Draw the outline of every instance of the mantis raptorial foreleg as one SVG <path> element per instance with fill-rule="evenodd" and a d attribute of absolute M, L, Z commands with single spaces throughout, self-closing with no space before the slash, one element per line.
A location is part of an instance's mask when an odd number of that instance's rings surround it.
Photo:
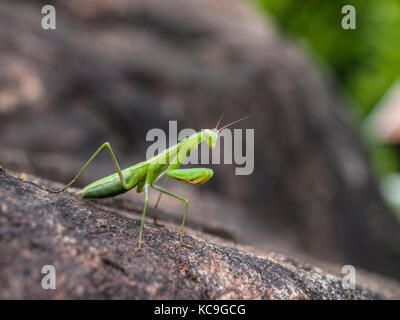
<path fill-rule="evenodd" d="M 112 150 L 111 146 L 109 142 L 106 142 L 101 145 L 86 163 L 72 181 L 68 183 L 65 187 L 59 190 L 53 191 L 55 190 L 47 190 L 54 193 L 61 193 L 68 189 L 80 176 L 91 162 L 104 147 L 106 147 L 107 148 L 109 152 L 115 168 L 117 172 L 123 187 L 124 188 L 128 190 L 130 189 L 130 186 L 126 184 L 126 183 L 122 175 L 120 167 L 116 158 Z"/>

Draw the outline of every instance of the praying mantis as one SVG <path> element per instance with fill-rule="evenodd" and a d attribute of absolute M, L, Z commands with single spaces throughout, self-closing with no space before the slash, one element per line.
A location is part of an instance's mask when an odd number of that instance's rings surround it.
<path fill-rule="evenodd" d="M 251 116 L 250 115 L 230 123 L 219 129 L 217 129 L 223 117 L 224 113 L 222 113 L 214 129 L 204 129 L 193 134 L 167 149 L 145 161 L 139 163 L 122 170 L 121 169 L 109 142 L 103 143 L 90 158 L 74 178 L 73 180 L 60 190 L 47 190 L 53 193 L 61 193 L 65 191 L 77 180 L 100 151 L 106 148 L 109 153 L 117 173 L 115 173 L 95 181 L 86 186 L 79 192 L 83 198 L 97 198 L 112 197 L 126 192 L 136 187 L 138 193 L 145 192 L 145 201 L 143 209 L 137 250 L 141 250 L 142 244 L 142 237 L 149 196 L 149 186 L 160 193 L 154 208 L 154 222 L 157 224 L 156 218 L 157 208 L 163 194 L 165 194 L 184 202 L 185 206 L 184 214 L 180 230 L 180 243 L 183 247 L 183 230 L 187 215 L 189 203 L 187 199 L 164 188 L 169 178 L 197 185 L 203 184 L 213 177 L 213 170 L 208 168 L 197 168 L 179 169 L 183 161 L 190 156 L 193 151 L 197 149 L 201 142 L 205 141 L 208 145 L 210 149 L 214 149 L 218 139 L 219 132 L 228 127 Z M 162 186 L 154 184 L 165 175 L 167 176 Z"/>

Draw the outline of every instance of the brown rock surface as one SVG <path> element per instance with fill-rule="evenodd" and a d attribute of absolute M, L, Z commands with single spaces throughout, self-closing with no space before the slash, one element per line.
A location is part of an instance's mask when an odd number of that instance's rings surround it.
<path fill-rule="evenodd" d="M 59 181 L 70 180 L 99 145 L 105 141 L 110 141 L 123 167 L 142 161 L 150 142 L 146 142 L 146 132 L 157 127 L 168 133 L 168 120 L 177 120 L 179 129 L 213 127 L 225 106 L 227 122 L 255 112 L 255 117 L 239 124 L 237 128 L 255 128 L 254 173 L 247 176 L 235 176 L 234 165 L 210 165 L 215 171 L 214 177 L 201 192 L 203 202 L 221 208 L 221 212 L 192 204 L 191 218 L 208 216 L 203 220 L 215 220 L 227 213 L 236 218 L 224 217 L 223 224 L 244 229 L 244 223 L 252 222 L 240 236 L 248 244 L 259 247 L 274 244 L 290 247 L 287 252 L 302 253 L 337 264 L 351 264 L 395 278 L 400 279 L 400 223 L 381 198 L 361 140 L 346 111 L 347 104 L 325 68 L 277 31 L 273 24 L 255 11 L 245 0 L 123 0 L 53 1 L 57 11 L 57 29 L 50 31 L 41 29 L 41 1 L 23 0 L 1 0 L 0 5 L 0 163 L 9 169 Z M 101 154 L 78 183 L 84 184 L 111 172 L 113 166 L 106 154 Z M 196 191 L 191 185 L 182 194 Z"/>
<path fill-rule="evenodd" d="M 268 299 L 375 299 L 400 297 L 400 287 L 394 282 L 383 282 L 369 278 L 369 289 L 360 284 L 355 290 L 341 288 L 341 278 L 316 267 L 301 263 L 291 258 L 272 253 L 265 254 L 252 248 L 235 245 L 225 239 L 207 234 L 189 223 L 183 240 L 193 248 L 180 247 L 177 231 L 180 225 L 167 221 L 165 227 L 160 227 L 146 220 L 143 251 L 136 251 L 140 220 L 140 205 L 118 198 L 107 200 L 84 201 L 70 193 L 58 195 L 47 192 L 42 185 L 55 187 L 55 184 L 26 175 L 19 175 L 0 172 L 0 298 L 17 298 L 86 299 L 90 298 L 113 299 Z M 56 290 L 43 290 L 41 286 L 42 265 L 53 265 L 56 270 Z"/>

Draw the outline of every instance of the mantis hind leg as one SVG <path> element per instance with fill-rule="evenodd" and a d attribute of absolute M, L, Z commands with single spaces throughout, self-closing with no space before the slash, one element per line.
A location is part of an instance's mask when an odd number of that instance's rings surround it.
<path fill-rule="evenodd" d="M 187 199 L 173 193 L 167 190 L 162 187 L 152 184 L 151 187 L 156 190 L 160 192 L 160 193 L 164 193 L 179 200 L 180 200 L 185 203 L 185 209 L 184 216 L 182 222 L 182 224 L 180 230 L 180 241 L 181 245 L 185 245 L 183 243 L 183 233 L 184 225 L 186 220 L 188 209 L 188 207 L 189 203 Z M 166 183 L 165 181 L 164 184 Z"/>
<path fill-rule="evenodd" d="M 126 189 L 129 189 L 129 187 L 126 183 L 122 175 L 120 167 L 116 158 L 112 150 L 111 146 L 109 142 L 106 142 L 101 145 L 86 163 L 72 181 L 67 184 L 66 186 L 59 190 L 53 191 L 55 190 L 46 189 L 49 191 L 53 193 L 61 193 L 68 189 L 80 176 L 84 171 L 101 150 L 105 147 L 107 148 L 109 152 L 115 168 L 118 174 L 121 181 L 122 186 Z"/>

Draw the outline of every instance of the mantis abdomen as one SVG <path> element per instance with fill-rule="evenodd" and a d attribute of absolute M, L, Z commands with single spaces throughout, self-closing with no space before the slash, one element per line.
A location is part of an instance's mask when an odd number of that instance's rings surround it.
<path fill-rule="evenodd" d="M 110 175 L 95 181 L 84 188 L 81 193 L 82 198 L 102 198 L 115 196 L 126 192 L 138 185 L 146 176 L 148 166 L 141 166 L 140 168 L 134 169 L 128 168 L 121 171 L 122 175 L 126 182 L 130 187 L 129 189 L 124 188 L 119 177 L 118 173 L 112 174 Z"/>

